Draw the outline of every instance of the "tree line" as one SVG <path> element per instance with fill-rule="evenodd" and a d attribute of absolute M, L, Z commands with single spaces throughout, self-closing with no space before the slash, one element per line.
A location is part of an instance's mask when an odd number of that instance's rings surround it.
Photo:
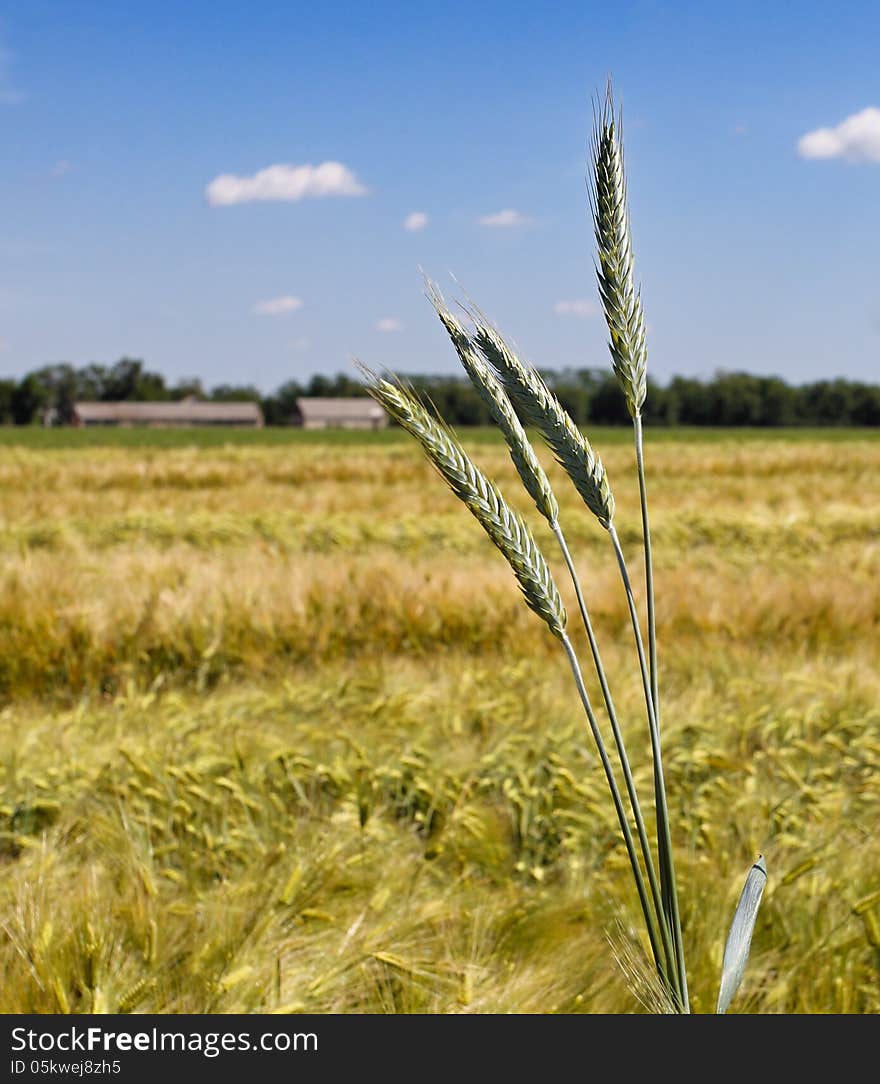
<path fill-rule="evenodd" d="M 267 425 L 291 425 L 299 396 L 341 397 L 366 395 L 356 375 L 313 376 L 304 383 L 290 379 L 268 395 L 250 385 L 221 384 L 206 390 L 198 378 L 169 384 L 161 374 L 147 370 L 141 359 L 123 358 L 109 366 L 93 364 L 79 368 L 67 363 L 48 365 L 31 372 L 19 380 L 0 379 L 0 424 L 28 425 L 41 423 L 48 410 L 52 412 L 56 424 L 70 424 L 76 401 L 176 401 L 190 396 L 209 401 L 251 401 L 259 403 Z M 778 377 L 723 371 L 706 380 L 676 375 L 665 385 L 650 382 L 644 412 L 646 423 L 658 425 L 779 427 L 784 426 L 880 426 L 880 386 L 841 378 L 794 385 Z M 582 368 L 542 373 L 577 425 L 628 424 L 626 405 L 613 374 L 605 370 Z M 453 426 L 490 425 L 489 411 L 466 377 L 418 374 L 406 378 Z"/>

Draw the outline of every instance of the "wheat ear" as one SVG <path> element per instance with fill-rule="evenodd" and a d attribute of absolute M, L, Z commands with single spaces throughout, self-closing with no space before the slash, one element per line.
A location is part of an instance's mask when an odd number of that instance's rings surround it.
<path fill-rule="evenodd" d="M 640 294 L 634 287 L 633 274 L 634 263 L 627 200 L 623 150 L 619 115 L 615 118 L 611 87 L 609 82 L 602 112 L 595 115 L 592 146 L 592 172 L 590 193 L 598 255 L 597 275 L 602 303 L 610 335 L 609 348 L 613 367 L 633 420 L 644 540 L 648 617 L 649 653 L 652 694 L 658 723 L 660 718 L 652 555 L 645 476 L 641 409 L 646 397 L 647 354 L 644 322 Z"/>
<path fill-rule="evenodd" d="M 450 429 L 428 411 L 416 396 L 403 387 L 380 377 L 362 364 L 357 364 L 365 378 L 367 392 L 384 407 L 392 418 L 414 437 L 437 470 L 453 491 L 466 505 L 507 560 L 517 579 L 527 605 L 545 622 L 556 637 L 565 639 L 566 612 L 547 563 L 522 517 L 508 505 L 496 485 L 482 473 L 470 459 Z"/>
<path fill-rule="evenodd" d="M 601 299 L 610 337 L 609 346 L 613 368 L 633 419 L 639 416 L 646 397 L 647 352 L 645 326 L 640 293 L 634 286 L 633 259 L 623 155 L 619 138 L 620 118 L 615 116 L 609 85 L 602 113 L 595 119 L 592 145 L 594 168 L 591 180 L 590 193 L 598 255 L 597 275 Z"/>
<path fill-rule="evenodd" d="M 427 295 L 450 338 L 464 369 L 480 397 L 486 405 L 504 437 L 512 460 L 525 487 L 540 512 L 552 526 L 558 519 L 558 505 L 545 472 L 507 395 L 502 384 L 474 346 L 462 325 L 449 309 L 436 285 L 426 278 Z"/>
<path fill-rule="evenodd" d="M 497 373 L 524 423 L 537 427 L 559 463 L 563 466 L 582 498 L 604 527 L 609 527 L 614 517 L 614 499 L 601 460 L 535 368 L 521 361 L 495 328 L 478 313 L 472 313 L 475 329 L 473 339 L 487 361 Z"/>

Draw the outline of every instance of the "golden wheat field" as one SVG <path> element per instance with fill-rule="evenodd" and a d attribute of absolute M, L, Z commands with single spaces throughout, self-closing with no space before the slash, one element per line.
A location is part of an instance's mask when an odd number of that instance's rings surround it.
<path fill-rule="evenodd" d="M 524 605 L 505 561 L 403 433 L 349 438 L 72 446 L 8 438 L 0 455 L 0 1013 L 625 1013 L 645 1011 L 641 918 L 608 792 L 559 643 Z M 693 1010 L 713 1013 L 727 928 L 748 866 L 763 852 L 769 875 L 743 986 L 731 1012 L 864 1014 L 880 1012 L 880 438 L 854 434 L 646 436 L 655 567 L 664 757 Z M 579 570 L 646 808 L 651 791 L 650 748 L 626 607 L 608 540 L 542 449 Z M 617 498 L 617 526 L 640 585 L 638 485 L 626 433 L 594 435 Z M 464 432 L 469 451 L 528 519 L 555 572 L 570 614 L 577 612 L 545 526 L 533 512 L 500 442 Z"/>

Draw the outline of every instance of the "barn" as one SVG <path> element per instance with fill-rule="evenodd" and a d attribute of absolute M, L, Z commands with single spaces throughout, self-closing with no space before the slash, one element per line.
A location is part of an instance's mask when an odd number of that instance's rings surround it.
<path fill-rule="evenodd" d="M 263 413 L 258 403 L 247 401 L 225 402 L 206 402 L 188 398 L 180 401 L 168 402 L 136 402 L 132 401 L 78 402 L 73 405 L 72 425 L 81 427 L 112 426 L 128 427 L 133 426 L 157 427 L 220 426 L 258 428 L 264 425 Z"/>
<path fill-rule="evenodd" d="M 381 405 L 370 397 L 298 397 L 296 401 L 296 410 L 292 420 L 293 424 L 308 429 L 342 428 L 351 429 L 383 429 L 388 423 L 388 416 Z"/>

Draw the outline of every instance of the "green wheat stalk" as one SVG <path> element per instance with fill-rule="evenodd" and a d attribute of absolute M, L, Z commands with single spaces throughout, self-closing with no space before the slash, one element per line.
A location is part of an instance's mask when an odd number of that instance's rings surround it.
<path fill-rule="evenodd" d="M 668 931 L 659 926 L 652 909 L 629 822 L 614 772 L 583 678 L 578 659 L 566 631 L 566 613 L 546 562 L 524 521 L 505 501 L 499 490 L 470 459 L 449 427 L 429 412 L 414 394 L 399 383 L 386 380 L 358 361 L 368 393 L 382 405 L 391 417 L 416 439 L 429 459 L 453 491 L 467 506 L 508 561 L 515 574 L 527 604 L 545 622 L 552 633 L 562 642 L 603 768 L 621 828 L 654 955 L 661 974 L 669 978 Z M 657 885 L 649 861 L 649 876 L 655 901 L 657 897 Z M 640 834 L 645 845 L 644 825 L 639 813 Z M 633 783 L 623 754 L 629 786 Z"/>
<path fill-rule="evenodd" d="M 600 459 L 534 367 L 520 359 L 495 328 L 472 305 L 471 314 L 475 329 L 473 340 L 499 375 L 521 414 L 539 430 L 585 502 L 609 535 L 625 591 L 643 685 L 652 749 L 659 861 L 664 917 L 669 926 L 676 958 L 677 983 L 685 1011 L 688 1005 L 686 974 L 677 897 L 659 727 L 655 713 L 652 685 L 630 578 L 614 522 L 614 500 L 604 467 Z"/>
<path fill-rule="evenodd" d="M 647 391 L 647 354 L 645 325 L 640 292 L 634 285 L 634 262 L 627 199 L 627 191 L 622 145 L 620 139 L 620 116 L 616 117 L 609 83 L 602 112 L 595 117 L 592 144 L 593 171 L 589 190 L 598 255 L 596 270 L 601 300 L 609 332 L 609 349 L 614 370 L 634 424 L 646 567 L 650 670 L 655 712 L 659 721 L 659 705 L 653 573 L 644 466 L 641 414 Z"/>
<path fill-rule="evenodd" d="M 503 385 L 481 355 L 476 342 L 471 340 L 460 321 L 449 311 L 437 286 L 426 278 L 427 294 L 440 320 L 450 337 L 465 371 L 502 433 L 514 464 L 527 491 L 532 496 L 539 511 L 547 520 L 560 548 L 574 588 L 612 730 L 639 839 L 656 915 L 657 926 L 649 922 L 655 958 L 661 976 L 675 975 L 674 986 L 679 988 L 674 946 L 662 899 L 662 883 L 658 885 L 655 867 L 623 737 L 595 634 L 574 563 L 558 518 L 558 505 L 547 478 Z M 560 423 L 553 430 L 559 442 L 561 458 L 574 462 L 578 452 L 588 446 L 545 384 L 542 395 L 545 402 L 555 402 L 554 412 Z M 589 473 L 592 480 L 588 492 L 601 499 L 602 512 L 613 516 L 613 498 L 600 461 L 596 458 L 596 463 Z M 484 341 L 491 341 L 498 355 L 508 359 L 519 373 L 523 368 L 498 333 L 480 320 L 477 328 Z M 653 940 L 659 932 L 663 953 L 662 959 Z M 536 380 L 523 380 L 522 386 L 536 386 Z M 524 391 L 520 398 L 526 401 L 528 394 Z"/>
<path fill-rule="evenodd" d="M 620 113 L 615 114 L 611 85 L 609 81 L 603 106 L 595 115 L 592 142 L 592 172 L 589 190 L 598 258 L 596 268 L 600 297 L 609 333 L 609 349 L 613 368 L 633 421 L 645 561 L 650 693 L 659 740 L 660 715 L 653 563 L 647 499 L 641 414 L 647 392 L 647 354 L 645 325 L 640 292 L 634 285 L 634 261 L 627 198 L 627 187 L 620 131 Z M 658 836 L 664 904 L 672 922 L 683 982 L 684 962 L 671 852 L 667 853 L 668 841 L 661 832 Z"/>
<path fill-rule="evenodd" d="M 525 600 L 563 645 L 606 777 L 632 869 L 663 997 L 679 1012 L 690 1013 L 690 1006 L 661 749 L 653 571 L 644 466 L 642 415 L 647 389 L 647 356 L 645 326 L 640 293 L 634 283 L 634 266 L 620 130 L 609 83 L 605 101 L 594 120 L 590 198 L 598 254 L 596 269 L 607 326 L 612 366 L 633 420 L 641 508 L 648 607 L 648 651 L 646 655 L 633 589 L 614 520 L 615 502 L 603 463 L 535 367 L 522 361 L 493 324 L 471 302 L 465 309 L 474 324 L 471 332 L 452 314 L 435 285 L 426 278 L 427 294 L 472 383 L 501 432 L 522 483 L 557 540 L 574 588 L 611 727 L 641 852 L 640 859 L 621 793 L 566 627 L 567 616 L 548 565 L 523 518 L 508 505 L 497 486 L 470 460 L 452 430 L 397 379 L 387 380 L 357 362 L 366 380 L 366 390 L 417 442 L 444 480 L 475 516 L 511 566 Z M 648 717 L 657 826 L 657 873 L 620 726 L 577 572 L 559 522 L 559 505 L 524 427 L 537 429 L 583 500 L 610 538 L 627 600 Z M 746 962 L 766 872 L 761 858 L 750 871 L 728 935 L 717 1012 L 725 1012 L 739 985 Z"/>

